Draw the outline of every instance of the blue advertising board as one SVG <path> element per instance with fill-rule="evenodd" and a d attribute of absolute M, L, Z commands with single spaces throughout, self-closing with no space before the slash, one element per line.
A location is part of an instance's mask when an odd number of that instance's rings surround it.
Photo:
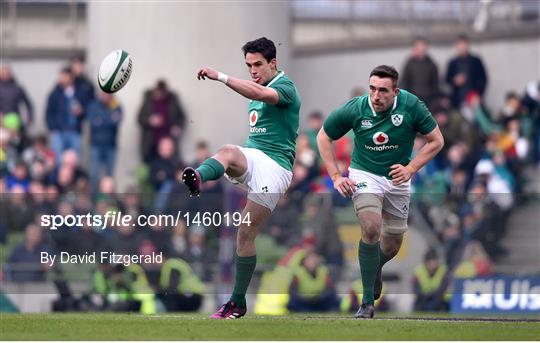
<path fill-rule="evenodd" d="M 451 311 L 454 313 L 536 313 L 540 315 L 540 277 L 537 276 L 533 277 L 494 277 L 463 279 L 456 279 L 453 286 L 454 288 L 451 305 Z"/>

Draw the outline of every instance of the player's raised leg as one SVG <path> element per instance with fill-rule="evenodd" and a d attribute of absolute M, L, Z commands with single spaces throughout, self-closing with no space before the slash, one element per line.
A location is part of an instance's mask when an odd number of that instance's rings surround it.
<path fill-rule="evenodd" d="M 197 169 L 190 167 L 186 167 L 182 174 L 182 182 L 184 182 L 188 188 L 190 195 L 195 196 L 200 194 L 200 189 L 202 182 L 219 179 L 226 173 L 232 177 L 237 177 L 243 175 L 247 170 L 247 161 L 245 156 L 237 146 L 233 145 L 225 145 L 219 149 L 217 153 L 203 162 Z"/>
<path fill-rule="evenodd" d="M 248 218 L 249 220 L 239 226 L 237 237 L 237 245 L 235 261 L 235 267 L 236 271 L 234 288 L 230 300 L 225 304 L 215 313 L 210 317 L 217 319 L 236 319 L 244 316 L 247 310 L 246 299 L 246 294 L 254 271 L 256 266 L 256 256 L 255 239 L 264 223 L 272 212 L 268 208 L 248 199 L 247 204 L 242 214 L 242 218 Z"/>

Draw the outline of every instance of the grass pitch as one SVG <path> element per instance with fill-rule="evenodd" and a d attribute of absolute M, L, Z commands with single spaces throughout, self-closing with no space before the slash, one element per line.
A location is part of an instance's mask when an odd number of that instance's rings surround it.
<path fill-rule="evenodd" d="M 348 316 L 337 314 L 298 314 L 281 317 L 248 316 L 239 320 L 212 320 L 201 314 L 167 314 L 147 316 L 137 314 L 81 313 L 51 314 L 0 314 L 0 340 L 7 340 L 540 340 L 540 321 L 490 321 L 482 319 L 474 320 L 459 319 L 446 316 L 434 318 L 422 317 L 409 318 L 393 317 L 382 317 L 372 320 L 355 320 Z"/>

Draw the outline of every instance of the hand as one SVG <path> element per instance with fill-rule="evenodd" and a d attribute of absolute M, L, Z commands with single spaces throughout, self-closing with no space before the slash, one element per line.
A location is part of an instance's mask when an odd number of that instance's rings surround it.
<path fill-rule="evenodd" d="M 180 136 L 181 132 L 181 128 L 180 127 L 175 125 L 171 127 L 170 134 L 175 138 L 181 137 Z"/>
<path fill-rule="evenodd" d="M 159 114 L 155 114 L 155 113 L 149 116 L 148 122 L 151 127 L 158 127 L 162 125 L 163 123 L 163 119 Z"/>
<path fill-rule="evenodd" d="M 467 78 L 465 74 L 463 73 L 458 73 L 454 78 L 453 80 L 455 85 L 459 87 L 461 86 L 465 83 Z"/>
<path fill-rule="evenodd" d="M 389 174 L 392 178 L 392 181 L 394 185 L 399 185 L 410 180 L 412 176 L 415 172 L 411 166 L 404 166 L 400 164 L 395 164 L 390 167 L 391 170 Z"/>
<path fill-rule="evenodd" d="M 340 176 L 338 176 L 334 181 L 334 188 L 344 197 L 351 197 L 354 193 L 356 189 L 356 184 L 350 179 L 346 177 Z"/>
<path fill-rule="evenodd" d="M 83 110 L 82 106 L 78 103 L 78 102 L 74 104 L 72 108 L 73 114 L 78 117 L 82 114 Z"/>
<path fill-rule="evenodd" d="M 211 79 L 212 80 L 217 80 L 218 78 L 218 72 L 215 70 L 209 67 L 206 67 L 199 69 L 197 73 L 197 79 L 200 80 L 204 80 L 207 78 Z"/>

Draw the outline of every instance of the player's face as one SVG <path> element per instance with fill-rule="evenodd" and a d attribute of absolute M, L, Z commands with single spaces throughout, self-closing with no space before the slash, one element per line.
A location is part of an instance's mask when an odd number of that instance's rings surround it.
<path fill-rule="evenodd" d="M 393 104 L 394 98 L 398 92 L 398 88 L 394 86 L 392 80 L 389 78 L 381 78 L 377 76 L 371 76 L 369 82 L 369 96 L 373 107 L 376 112 L 381 112 L 385 111 L 390 108 Z"/>
<path fill-rule="evenodd" d="M 245 59 L 246 64 L 251 77 L 252 81 L 262 85 L 267 83 L 274 76 L 276 69 L 276 59 L 272 59 L 269 63 L 261 53 L 247 53 Z"/>

